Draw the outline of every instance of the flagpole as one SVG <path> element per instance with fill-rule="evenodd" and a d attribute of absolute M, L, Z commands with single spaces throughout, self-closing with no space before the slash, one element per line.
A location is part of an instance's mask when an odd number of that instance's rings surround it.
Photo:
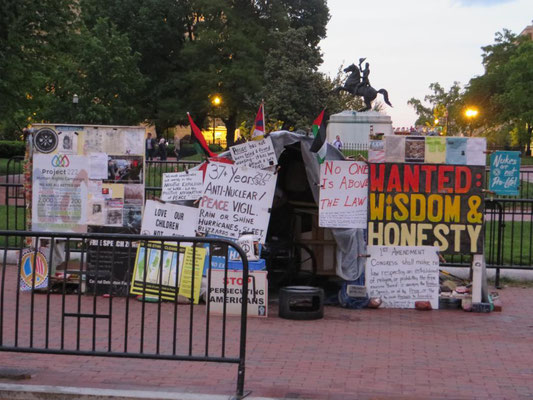
<path fill-rule="evenodd" d="M 264 134 L 266 137 L 266 129 L 265 112 L 264 99 L 262 99 L 262 110 L 263 124 L 263 128 Z"/>

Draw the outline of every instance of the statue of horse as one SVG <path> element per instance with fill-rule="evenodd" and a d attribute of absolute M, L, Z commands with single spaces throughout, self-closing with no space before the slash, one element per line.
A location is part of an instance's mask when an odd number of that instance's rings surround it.
<path fill-rule="evenodd" d="M 332 91 L 338 93 L 341 91 L 345 91 L 355 96 L 363 97 L 365 107 L 357 111 L 361 112 L 370 110 L 372 106 L 372 101 L 376 99 L 378 93 L 383 95 L 386 104 L 392 107 L 392 104 L 389 102 L 388 93 L 385 89 L 381 89 L 377 90 L 368 84 L 361 84 L 361 73 L 359 68 L 354 63 L 345 68 L 343 72 L 351 72 L 343 86 L 339 86 Z"/>

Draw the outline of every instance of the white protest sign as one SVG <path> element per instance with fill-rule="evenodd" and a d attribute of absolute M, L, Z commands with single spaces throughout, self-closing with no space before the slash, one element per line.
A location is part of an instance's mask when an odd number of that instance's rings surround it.
<path fill-rule="evenodd" d="M 428 246 L 367 246 L 369 256 L 366 263 L 366 284 L 369 297 L 381 297 L 384 308 L 414 308 L 416 301 L 430 301 L 433 309 L 438 309 L 439 287 L 439 268 L 438 247 Z"/>
<path fill-rule="evenodd" d="M 274 173 L 268 171 L 249 168 L 243 168 L 230 164 L 210 162 L 207 167 L 204 185 L 204 192 L 200 202 L 200 213 L 198 231 L 231 238 L 239 238 L 242 233 L 250 233 L 258 237 L 261 244 L 265 242 L 277 177 Z"/>
<path fill-rule="evenodd" d="M 242 271 L 238 270 L 227 270 L 227 285 L 224 289 L 224 278 L 226 271 L 210 269 L 211 283 L 209 295 L 210 308 L 210 313 L 217 314 L 222 314 L 224 310 L 224 298 L 226 303 L 226 311 L 227 315 L 241 315 L 242 309 L 242 288 L 243 282 Z M 267 317 L 268 311 L 268 292 L 267 271 L 250 271 L 248 281 L 248 294 L 247 298 L 248 302 L 247 311 L 247 316 Z"/>
<path fill-rule="evenodd" d="M 198 170 L 199 171 L 192 171 L 177 173 L 163 173 L 161 200 L 166 201 L 197 200 L 203 195 L 203 172 Z"/>
<path fill-rule="evenodd" d="M 165 236 L 187 236 L 191 237 L 195 236 L 197 228 L 199 213 L 197 208 L 171 204 L 164 204 L 151 200 L 147 200 L 142 221 L 141 233 L 146 235 Z"/>
<path fill-rule="evenodd" d="M 32 230 L 39 231 L 74 232 L 86 232 L 88 195 L 88 160 L 86 156 L 60 154 L 34 154 L 33 161 L 32 219 Z"/>
<path fill-rule="evenodd" d="M 332 228 L 366 228 L 367 224 L 368 178 L 368 166 L 365 162 L 347 161 L 325 161 L 320 167 L 319 227 Z"/>
<path fill-rule="evenodd" d="M 266 138 L 258 141 L 251 141 L 230 147 L 232 157 L 236 165 L 245 166 L 252 168 L 261 169 L 278 164 L 271 137 Z"/>

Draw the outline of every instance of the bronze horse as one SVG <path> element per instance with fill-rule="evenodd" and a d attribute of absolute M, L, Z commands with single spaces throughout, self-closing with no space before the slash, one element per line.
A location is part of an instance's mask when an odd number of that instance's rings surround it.
<path fill-rule="evenodd" d="M 338 93 L 341 91 L 345 91 L 355 96 L 360 96 L 364 98 L 365 107 L 357 111 L 360 112 L 370 110 L 372 106 L 371 102 L 376 99 L 378 93 L 383 95 L 386 104 L 392 107 L 392 104 L 389 102 L 388 93 L 385 89 L 381 89 L 377 90 L 368 84 L 361 85 L 361 76 L 360 69 L 354 63 L 344 69 L 344 72 L 351 72 L 343 86 L 339 86 L 332 91 Z"/>

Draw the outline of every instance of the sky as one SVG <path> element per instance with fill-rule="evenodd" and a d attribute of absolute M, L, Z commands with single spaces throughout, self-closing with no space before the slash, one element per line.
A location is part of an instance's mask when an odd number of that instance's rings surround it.
<path fill-rule="evenodd" d="M 348 66 L 365 56 L 370 65 L 370 83 L 375 89 L 386 88 L 393 108 L 384 105 L 384 112 L 392 117 L 393 127 L 408 127 L 414 125 L 417 116 L 413 108 L 406 103 L 412 97 L 423 100 L 424 96 L 430 93 L 429 84 L 438 81 L 447 91 L 456 80 L 464 87 L 472 77 L 483 74 L 481 47 L 494 43 L 495 33 L 507 28 L 517 35 L 527 26 L 533 23 L 533 0 L 328 0 L 331 18 L 327 27 L 327 38 L 320 43 L 324 61 L 319 70 L 334 78 L 340 65 Z M 377 97 L 383 103 L 382 95 Z"/>

